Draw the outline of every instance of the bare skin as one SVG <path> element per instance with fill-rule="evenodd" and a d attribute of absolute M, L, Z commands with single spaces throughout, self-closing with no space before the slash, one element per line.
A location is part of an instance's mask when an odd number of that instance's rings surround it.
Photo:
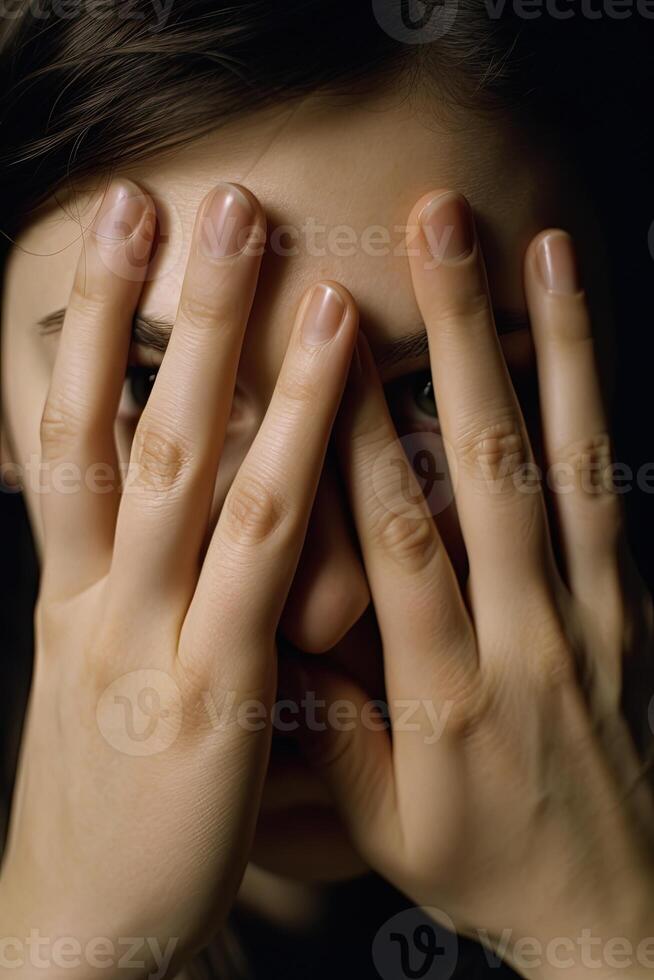
<path fill-rule="evenodd" d="M 0 912 L 14 937 L 39 927 L 44 935 L 155 937 L 173 973 L 225 918 L 251 855 L 275 859 L 280 827 L 261 818 L 271 733 L 269 710 L 278 688 L 276 642 L 280 625 L 296 647 L 326 653 L 374 607 L 394 736 L 357 724 L 347 731 L 304 732 L 301 740 L 319 799 L 332 804 L 355 854 L 329 836 L 341 868 L 373 867 L 417 902 L 444 912 L 463 933 L 487 933 L 491 946 L 512 930 L 505 956 L 525 975 L 532 975 L 518 956 L 515 939 L 574 937 L 587 926 L 637 942 L 653 933 L 652 798 L 645 786 L 635 789 L 640 763 L 618 712 L 622 658 L 652 653 L 651 601 L 635 578 L 622 576 L 620 512 L 614 494 L 582 489 L 553 496 L 563 534 L 565 568 L 555 566 L 541 487 L 526 489 L 519 478 L 533 455 L 494 323 L 477 234 L 462 258 L 440 250 L 464 242 L 470 221 L 463 200 L 442 190 L 423 193 L 408 220 L 409 257 L 403 256 L 413 300 L 387 298 L 407 325 L 417 314 L 427 329 L 429 357 L 470 571 L 466 589 L 415 482 L 408 497 L 398 466 L 374 472 L 397 438 L 370 349 L 383 347 L 383 330 L 357 334 L 362 303 L 342 284 L 318 275 L 296 300 L 284 357 L 261 425 L 246 451 L 228 458 L 226 486 L 219 475 L 233 439 L 235 386 L 253 370 L 269 370 L 274 359 L 252 356 L 256 337 L 265 344 L 257 287 L 265 209 L 248 187 L 212 191 L 200 207 L 179 292 L 172 334 L 150 397 L 134 425 L 126 492 L 109 479 L 109 491 L 43 492 L 29 500 L 41 537 L 43 580 L 37 615 L 37 666 L 8 849 L 0 882 Z M 114 438 L 134 316 L 162 286 L 143 283 L 148 265 L 132 261 L 151 246 L 153 200 L 123 178 L 113 183 L 87 237 L 75 272 L 39 427 L 42 457 L 55 471 L 60 463 L 118 473 L 121 451 Z M 584 293 L 572 275 L 568 237 L 557 231 L 536 235 L 524 259 L 525 293 L 537 353 L 547 463 L 578 462 L 582 451 L 608 464 L 606 428 Z M 341 621 L 315 615 L 301 573 L 304 562 L 324 593 L 324 567 L 311 561 L 320 527 L 330 527 L 354 600 Z M 311 690 L 361 706 L 370 690 L 333 668 L 339 658 L 292 657 L 282 682 L 301 702 Z M 146 680 L 169 714 L 152 752 L 137 754 L 132 743 L 116 744 L 115 698 L 134 699 Z M 334 498 L 324 491 L 328 445 L 338 412 L 334 450 L 354 525 L 354 540 L 323 519 Z M 445 721 L 436 741 L 431 726 L 404 732 L 393 710 L 418 692 Z M 249 229 L 242 250 L 220 255 L 222 221 L 210 209 L 222 192 Z M 262 705 L 264 724 L 214 726 L 203 707 L 208 692 L 214 705 Z M 10 398 L 13 443 L 25 458 L 33 442 L 34 409 L 22 418 L 17 397 Z M 513 277 L 496 291 L 515 307 L 521 294 Z M 445 234 L 428 220 L 445 200 L 449 205 Z M 592 684 L 579 685 L 575 664 L 591 665 Z M 16 281 L 8 303 L 35 301 Z M 8 348 L 17 366 L 22 341 L 14 335 Z M 64 976 L 94 976 L 84 966 Z"/>
<path fill-rule="evenodd" d="M 559 222 L 592 239 L 592 293 L 601 306 L 604 275 L 593 233 L 592 213 L 568 175 L 559 176 L 554 152 L 532 143 L 507 120 L 437 114 L 417 94 L 409 101 L 389 91 L 355 106 L 319 97 L 238 120 L 202 141 L 134 167 L 127 175 L 152 196 L 164 232 L 138 301 L 138 314 L 162 325 L 154 347 L 151 329 L 131 347 L 129 374 L 158 368 L 176 315 L 197 208 L 219 178 L 249 187 L 267 213 L 268 241 L 237 372 L 235 392 L 217 476 L 208 531 L 215 524 L 228 491 L 266 412 L 302 296 L 320 279 L 338 280 L 355 296 L 363 328 L 375 354 L 396 426 L 414 440 L 414 450 L 439 435 L 433 395 L 421 391 L 429 382 L 429 358 L 421 313 L 413 292 L 404 234 L 413 203 L 432 185 L 463 188 L 474 203 L 489 266 L 498 329 L 512 376 L 521 390 L 533 391 L 535 368 L 520 268 L 527 245 L 542 227 Z M 65 307 L 86 243 L 84 231 L 92 222 L 107 183 L 101 176 L 75 198 L 54 201 L 28 225 L 10 256 L 6 274 L 2 324 L 3 424 L 14 462 L 26 470 L 40 452 L 40 422 L 58 348 L 62 319 L 49 317 Z M 372 698 L 383 695 L 382 659 L 370 594 L 334 453 L 327 454 L 299 564 L 282 616 L 281 637 L 302 653 L 324 657 L 356 678 Z M 255 843 L 256 864 L 284 876 L 319 882 L 363 871 L 322 784 L 298 755 L 285 750 L 273 751 Z M 125 464 L 145 400 L 128 376 L 123 389 L 116 427 L 119 457 Z M 436 515 L 458 568 L 465 571 L 465 553 L 451 506 Z M 26 478 L 24 492 L 38 544 L 42 540 L 40 498 Z M 293 739 L 274 739 L 280 750 Z"/>

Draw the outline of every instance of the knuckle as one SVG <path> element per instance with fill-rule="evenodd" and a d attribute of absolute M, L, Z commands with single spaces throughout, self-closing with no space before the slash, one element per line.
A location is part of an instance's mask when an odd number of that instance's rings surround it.
<path fill-rule="evenodd" d="M 134 470 L 136 484 L 144 489 L 161 492 L 168 492 L 181 483 L 190 467 L 192 456 L 191 450 L 181 438 L 165 427 L 145 420 L 138 426 L 134 438 L 130 466 Z"/>
<path fill-rule="evenodd" d="M 557 467 L 562 467 L 572 479 L 575 486 L 587 494 L 600 496 L 611 492 L 613 488 L 611 468 L 612 460 L 612 449 L 610 435 L 604 432 L 565 446 L 555 453 L 555 460 Z"/>
<path fill-rule="evenodd" d="M 511 414 L 490 423 L 486 422 L 482 426 L 474 424 L 460 434 L 456 443 L 456 453 L 459 464 L 477 480 L 500 490 L 504 480 L 511 482 L 525 473 L 531 458 L 523 425 L 517 415 Z"/>
<path fill-rule="evenodd" d="M 432 562 L 438 550 L 439 540 L 434 524 L 430 516 L 416 511 L 409 513 L 385 509 L 377 517 L 373 525 L 373 536 L 377 540 L 382 551 L 406 570 L 414 574 L 421 572 Z"/>
<path fill-rule="evenodd" d="M 82 430 L 82 415 L 81 406 L 76 405 L 74 401 L 66 398 L 58 397 L 52 397 L 47 400 L 40 422 L 40 438 L 43 455 L 49 459 L 55 458 L 65 454 L 79 441 Z"/>
<path fill-rule="evenodd" d="M 107 281 L 102 279 L 89 271 L 82 283 L 77 277 L 70 294 L 68 304 L 68 314 L 73 313 L 76 319 L 93 324 L 104 314 L 111 302 L 111 291 Z"/>
<path fill-rule="evenodd" d="M 319 395 L 319 387 L 307 372 L 303 372 L 299 370 L 293 370 L 286 373 L 279 379 L 277 389 L 280 397 L 284 403 L 303 407 L 314 404 Z"/>
<path fill-rule="evenodd" d="M 202 294 L 197 290 L 182 292 L 178 310 L 178 318 L 189 323 L 201 325 L 211 325 L 215 324 L 218 317 L 218 313 L 213 298 Z"/>
<path fill-rule="evenodd" d="M 467 289 L 456 292 L 443 299 L 438 318 L 439 330 L 458 333 L 461 329 L 461 323 L 465 320 L 467 328 L 477 325 L 481 328 L 487 330 L 493 321 L 493 316 L 488 295 L 480 283 Z"/>
<path fill-rule="evenodd" d="M 232 541 L 239 544 L 261 544 L 272 536 L 285 521 L 287 514 L 287 506 L 281 494 L 273 486 L 264 484 L 261 480 L 250 476 L 236 480 L 226 498 L 221 518 L 223 530 Z"/>
<path fill-rule="evenodd" d="M 397 451 L 398 458 L 405 457 L 399 440 L 396 434 L 390 431 L 387 422 L 380 422 L 377 417 L 369 419 L 360 419 L 357 426 L 351 433 L 349 439 L 355 461 L 365 466 L 392 451 Z"/>
<path fill-rule="evenodd" d="M 240 323 L 242 318 L 242 301 L 227 288 L 222 290 L 219 296 L 215 290 L 195 285 L 192 289 L 185 289 L 181 294 L 178 312 L 178 318 L 187 323 L 197 326 L 214 328 L 220 324 L 227 327 L 232 323 Z"/>

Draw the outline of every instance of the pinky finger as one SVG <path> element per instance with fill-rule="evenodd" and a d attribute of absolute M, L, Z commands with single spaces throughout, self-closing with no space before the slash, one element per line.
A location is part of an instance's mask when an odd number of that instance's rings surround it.
<path fill-rule="evenodd" d="M 613 486 L 613 465 L 608 423 L 596 362 L 595 349 L 586 297 L 580 284 L 572 239 L 564 231 L 554 230 L 540 234 L 530 246 L 526 258 L 525 283 L 536 351 L 548 479 L 560 528 L 569 585 L 574 595 L 590 609 L 607 596 L 606 584 L 617 582 L 618 555 L 622 524 L 621 507 Z"/>
<path fill-rule="evenodd" d="M 132 182 L 122 178 L 111 183 L 84 241 L 65 315 L 53 374 L 41 421 L 42 460 L 50 482 L 40 501 L 45 545 L 42 582 L 45 589 L 62 596 L 82 590 L 106 574 L 110 566 L 116 518 L 120 496 L 120 476 L 114 436 L 115 419 L 125 375 L 134 313 L 143 287 L 152 248 L 155 214 L 152 199 Z M 60 467 L 73 467 L 79 484 L 74 493 L 60 486 Z M 95 472 L 101 473 L 103 485 L 100 493 L 95 487 Z"/>

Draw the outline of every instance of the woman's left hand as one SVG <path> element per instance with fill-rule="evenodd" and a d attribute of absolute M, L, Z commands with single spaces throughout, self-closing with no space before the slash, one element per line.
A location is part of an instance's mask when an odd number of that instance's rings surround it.
<path fill-rule="evenodd" d="M 544 232 L 530 245 L 525 262 L 525 285 L 537 357 L 546 467 L 550 509 L 560 533 L 562 568 L 555 559 L 545 495 L 494 325 L 483 261 L 468 204 L 454 193 L 423 197 L 411 216 L 410 260 L 415 292 L 427 330 L 438 409 L 470 570 L 467 591 L 463 593 L 416 479 L 407 494 L 406 474 L 391 463 L 397 440 L 370 352 L 361 337 L 358 368 L 352 369 L 338 435 L 343 469 L 383 642 L 386 688 L 392 732 L 363 721 L 365 697 L 354 683 L 318 666 L 302 681 L 330 706 L 344 698 L 360 707 L 359 722 L 303 736 L 309 759 L 321 769 L 356 847 L 369 864 L 417 903 L 443 911 L 460 931 L 506 949 L 506 958 L 523 975 L 561 976 L 561 959 L 572 977 L 586 974 L 580 938 L 592 929 L 596 977 L 644 975 L 654 959 L 654 802 L 621 708 L 626 661 L 654 659 L 652 604 L 626 554 L 619 500 L 609 482 L 611 455 L 585 296 L 577 279 L 572 243 L 563 231 Z M 632 944 L 631 968 L 615 969 L 615 939 Z M 432 255 L 429 243 L 449 241 L 445 255 Z M 528 962 L 520 958 L 521 941 L 530 940 Z M 534 941 L 544 953 L 535 966 Z"/>

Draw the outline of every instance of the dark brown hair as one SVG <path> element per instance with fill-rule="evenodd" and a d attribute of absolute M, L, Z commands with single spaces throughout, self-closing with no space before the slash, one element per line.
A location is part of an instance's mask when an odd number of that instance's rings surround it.
<path fill-rule="evenodd" d="M 440 96 L 468 102 L 486 111 L 493 106 L 546 120 L 573 118 L 576 125 L 601 110 L 604 117 L 617 96 L 641 80 L 633 73 L 649 63 L 634 50 L 646 47 L 642 24 L 605 18 L 591 21 L 579 10 L 573 20 L 552 18 L 545 8 L 537 19 L 520 16 L 520 8 L 490 0 L 444 0 L 449 28 L 432 43 L 407 44 L 381 27 L 396 24 L 403 0 L 193 0 L 47 0 L 2 0 L 5 17 L 0 19 L 0 229 L 10 236 L 37 204 L 55 190 L 93 173 L 103 172 L 211 130 L 227 118 L 271 102 L 291 99 L 319 87 L 374 83 L 380 72 L 403 71 L 408 86 L 427 78 L 436 80 Z M 629 58 L 619 57 L 627 34 Z"/>

